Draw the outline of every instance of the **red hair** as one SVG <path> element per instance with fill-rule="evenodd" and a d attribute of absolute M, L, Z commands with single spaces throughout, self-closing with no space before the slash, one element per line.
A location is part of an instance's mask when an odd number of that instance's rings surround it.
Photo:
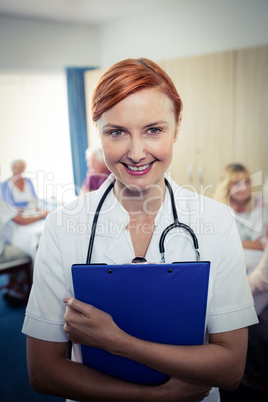
<path fill-rule="evenodd" d="M 150 88 L 159 88 L 160 91 L 170 98 L 174 106 L 176 122 L 178 122 L 179 116 L 182 109 L 182 102 L 173 82 L 166 72 L 155 63 L 148 59 L 142 58 L 140 59 L 127 59 L 117 63 L 109 68 L 101 77 L 93 93 L 91 108 L 93 122 L 96 123 L 105 111 L 106 111 L 128 96 L 143 89 Z"/>

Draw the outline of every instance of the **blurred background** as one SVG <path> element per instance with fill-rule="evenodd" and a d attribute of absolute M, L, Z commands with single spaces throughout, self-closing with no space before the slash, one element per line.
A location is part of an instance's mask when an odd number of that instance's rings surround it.
<path fill-rule="evenodd" d="M 69 202 L 78 191 L 86 172 L 85 149 L 98 142 L 90 117 L 90 98 L 95 85 L 103 70 L 116 62 L 129 57 L 147 57 L 159 63 L 172 77 L 182 98 L 184 110 L 180 139 L 175 146 L 175 157 L 169 173 L 179 183 L 210 196 L 214 191 L 223 166 L 232 161 L 245 163 L 256 179 L 256 185 L 261 186 L 268 169 L 266 154 L 268 142 L 267 138 L 268 72 L 268 2 L 264 0 L 137 0 L 51 0 L 42 3 L 32 0 L 0 0 L 0 161 L 2 181 L 11 176 L 10 164 L 13 159 L 22 158 L 27 162 L 26 174 L 33 180 L 39 198 L 55 197 L 58 202 Z M 79 122 L 73 121 L 79 113 L 83 114 Z"/>

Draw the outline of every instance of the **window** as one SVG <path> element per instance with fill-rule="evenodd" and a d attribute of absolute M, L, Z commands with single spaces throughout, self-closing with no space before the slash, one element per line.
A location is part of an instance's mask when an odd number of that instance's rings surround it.
<path fill-rule="evenodd" d="M 27 162 L 26 176 L 32 178 L 39 198 L 49 200 L 56 198 L 57 202 L 64 203 L 68 202 L 75 197 L 73 179 L 72 163 L 69 132 L 66 78 L 65 71 L 53 73 L 20 73 L 14 72 L 10 73 L 0 72 L 0 138 L 1 142 L 0 151 L 1 181 L 5 180 L 11 175 L 10 164 L 14 159 L 23 159 Z"/>

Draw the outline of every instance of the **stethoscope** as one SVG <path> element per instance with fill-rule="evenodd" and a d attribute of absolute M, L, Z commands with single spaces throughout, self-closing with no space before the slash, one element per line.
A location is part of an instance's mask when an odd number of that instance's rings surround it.
<path fill-rule="evenodd" d="M 200 262 L 200 257 L 198 241 L 196 236 L 193 230 L 187 225 L 179 221 L 177 212 L 173 190 L 170 184 L 165 177 L 165 183 L 169 191 L 170 196 L 171 200 L 172 212 L 173 212 L 174 222 L 165 228 L 161 235 L 159 243 L 159 249 L 161 256 L 161 263 L 165 263 L 165 250 L 164 245 L 165 239 L 168 233 L 175 228 L 182 228 L 190 233 L 192 239 L 196 254 L 196 260 Z M 88 250 L 86 264 L 90 264 L 92 255 L 93 247 L 99 214 L 103 204 L 108 194 L 115 185 L 115 179 L 108 187 L 104 193 L 98 205 L 94 216 Z M 141 260 L 139 261 L 145 260 L 141 257 L 137 257 L 133 260 Z"/>

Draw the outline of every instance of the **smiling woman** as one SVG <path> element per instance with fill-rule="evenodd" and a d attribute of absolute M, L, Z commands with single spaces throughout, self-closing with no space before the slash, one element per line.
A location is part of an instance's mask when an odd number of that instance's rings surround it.
<path fill-rule="evenodd" d="M 122 401 L 196 401 L 219 402 L 219 387 L 231 390 L 238 386 L 244 370 L 247 347 L 247 326 L 254 324 L 257 320 L 243 262 L 243 252 L 235 222 L 226 206 L 215 201 L 192 193 L 178 186 L 166 173 L 172 159 L 173 146 L 179 134 L 182 104 L 174 84 L 160 67 L 148 59 L 128 59 L 113 65 L 101 78 L 93 95 L 92 106 L 93 119 L 99 132 L 105 160 L 112 173 L 99 189 L 79 198 L 78 202 L 65 207 L 48 216 L 35 267 L 35 277 L 22 331 L 27 335 L 27 352 L 29 376 L 32 387 L 39 392 L 64 396 L 77 400 Z M 153 263 L 162 263 L 159 247 L 161 233 L 177 219 L 171 212 L 174 206 L 180 214 L 181 230 L 176 236 L 169 235 L 169 250 L 164 258 L 167 263 L 178 261 L 190 261 L 194 259 L 192 244 L 185 235 L 185 227 L 196 227 L 202 259 L 211 262 L 204 341 L 201 345 L 178 345 L 159 343 L 135 337 L 118 326 L 111 315 L 94 306 L 79 301 L 74 298 L 71 265 L 86 262 L 89 233 L 76 231 L 81 223 L 89 225 L 90 231 L 94 231 L 96 215 L 98 219 L 91 259 L 91 264 L 128 264 L 137 256 Z M 109 376 L 82 363 L 80 344 L 102 349 L 110 353 L 130 359 L 166 374 L 168 381 L 157 385 L 143 385 L 118 379 L 114 371 Z M 73 341 L 73 361 L 65 359 L 69 339 Z M 199 222 L 211 223 L 213 236 L 203 232 Z M 119 228 L 115 237 L 113 227 Z M 67 231 L 71 221 L 73 230 Z M 148 297 L 140 302 L 148 303 Z M 153 270 L 153 266 L 148 264 L 147 268 Z M 175 313 L 174 319 L 180 320 Z M 131 314 L 127 317 L 131 323 Z"/>
<path fill-rule="evenodd" d="M 106 162 L 109 168 L 119 178 L 115 187 L 115 193 L 119 191 L 121 186 L 137 186 L 145 188 L 160 185 L 164 194 L 163 174 L 168 168 L 171 162 L 173 145 L 178 136 L 181 119 L 182 103 L 179 95 L 170 77 L 156 64 L 152 64 L 150 60 L 140 59 L 136 61 L 129 59 L 115 65 L 102 76 L 93 94 L 92 101 L 92 119 L 96 126 L 101 138 Z M 115 73 L 119 74 L 120 78 L 114 79 Z"/>
<path fill-rule="evenodd" d="M 251 179 L 250 173 L 246 166 L 239 163 L 232 163 L 224 167 L 219 183 L 214 195 L 215 199 L 228 205 L 233 209 L 235 216 L 238 228 L 244 248 L 247 249 L 263 250 L 266 238 L 266 229 L 262 222 L 263 218 L 263 211 L 264 207 L 261 194 L 252 190 Z"/>

